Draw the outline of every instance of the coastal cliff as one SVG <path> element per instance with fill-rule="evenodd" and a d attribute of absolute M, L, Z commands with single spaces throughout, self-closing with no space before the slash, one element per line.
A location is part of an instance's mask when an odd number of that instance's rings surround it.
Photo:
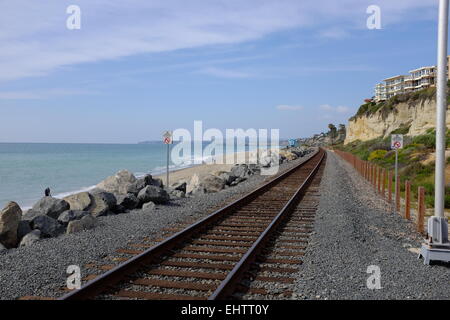
<path fill-rule="evenodd" d="M 355 116 L 349 119 L 346 138 L 344 144 L 347 144 L 357 140 L 366 141 L 381 137 L 385 138 L 392 133 L 397 133 L 415 136 L 423 134 L 435 127 L 436 119 L 436 110 L 435 89 L 431 88 L 418 92 L 396 96 L 385 102 L 378 103 L 370 102 L 362 105 Z M 447 126 L 450 127 L 450 110 L 447 108 Z"/>

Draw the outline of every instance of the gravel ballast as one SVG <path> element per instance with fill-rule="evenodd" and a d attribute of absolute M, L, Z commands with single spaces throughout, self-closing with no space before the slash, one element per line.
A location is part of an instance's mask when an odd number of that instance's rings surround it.
<path fill-rule="evenodd" d="M 417 251 L 423 239 L 415 230 L 413 223 L 405 220 L 398 214 L 393 212 L 390 206 L 376 194 L 373 188 L 347 163 L 332 152 L 328 152 L 327 163 L 320 187 L 321 195 L 320 202 L 316 217 L 315 226 L 304 260 L 297 277 L 294 299 L 450 299 L 450 264 L 435 264 L 431 266 L 425 266 L 422 260 L 417 260 Z M 381 289 L 369 289 L 366 282 L 372 274 L 367 273 L 368 266 L 378 266 L 381 273 Z"/>
<path fill-rule="evenodd" d="M 106 257 L 119 256 L 114 250 L 126 247 L 127 243 L 139 243 L 145 237 L 158 237 L 164 233 L 163 229 L 188 220 L 200 219 L 211 212 L 211 208 L 216 207 L 239 197 L 253 190 L 264 182 L 267 176 L 255 175 L 238 185 L 213 194 L 202 194 L 192 197 L 173 200 L 169 205 L 157 205 L 156 210 L 145 212 L 135 212 L 103 217 L 99 217 L 99 225 L 94 229 L 77 233 L 41 240 L 28 247 L 23 247 L 0 252 L 0 299 L 15 299 L 25 296 L 59 297 L 64 293 L 57 288 L 65 286 L 68 275 L 65 271 L 69 265 L 79 265 L 83 277 L 93 272 L 85 264 L 96 264 L 100 265 L 109 263 Z M 284 170 L 304 161 L 312 155 L 308 155 L 303 158 L 281 165 L 279 169 Z"/>

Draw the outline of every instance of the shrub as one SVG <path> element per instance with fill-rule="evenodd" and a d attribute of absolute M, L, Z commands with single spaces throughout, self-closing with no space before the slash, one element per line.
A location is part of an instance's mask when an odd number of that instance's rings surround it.
<path fill-rule="evenodd" d="M 422 135 L 417 136 L 413 138 L 413 143 L 416 144 L 421 144 L 428 148 L 433 149 L 435 148 L 436 141 L 436 137 L 435 134 L 429 133 L 428 134 Z"/>
<path fill-rule="evenodd" d="M 385 150 L 376 150 L 372 152 L 371 152 L 368 158 L 369 161 L 375 161 L 382 160 L 386 154 L 388 152 Z"/>
<path fill-rule="evenodd" d="M 399 128 L 391 132 L 391 134 L 401 134 L 405 135 L 408 134 L 408 133 L 410 129 L 411 125 L 407 125 L 405 126 L 399 127 Z"/>

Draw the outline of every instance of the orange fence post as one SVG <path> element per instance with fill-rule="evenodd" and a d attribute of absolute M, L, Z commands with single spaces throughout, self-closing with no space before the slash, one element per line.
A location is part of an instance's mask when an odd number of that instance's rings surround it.
<path fill-rule="evenodd" d="M 365 162 L 363 161 L 362 163 L 363 177 L 366 178 L 366 171 Z"/>
<path fill-rule="evenodd" d="M 373 165 L 373 170 L 372 179 L 372 183 L 374 187 L 375 189 L 376 187 L 376 173 L 377 169 L 376 165 Z"/>
<path fill-rule="evenodd" d="M 390 170 L 388 173 L 388 201 L 391 202 L 392 200 L 392 173 Z"/>
<path fill-rule="evenodd" d="M 375 185 L 375 179 L 376 169 L 377 169 L 373 163 L 372 166 L 372 177 L 371 181 L 373 186 Z"/>
<path fill-rule="evenodd" d="M 378 176 L 377 174 L 378 178 L 377 187 L 378 193 L 381 193 L 381 170 L 382 170 L 379 166 L 378 171 Z"/>
<path fill-rule="evenodd" d="M 411 194 L 411 185 L 410 181 L 406 181 L 405 184 L 405 219 L 411 220 L 410 219 L 410 204 L 411 198 L 410 200 Z"/>
<path fill-rule="evenodd" d="M 374 182 L 374 186 L 375 190 L 377 189 L 378 177 L 377 179 L 378 175 L 378 171 L 379 169 L 377 165 L 375 165 L 375 169 Z"/>
<path fill-rule="evenodd" d="M 401 203 L 400 198 L 401 200 L 400 187 L 400 183 L 399 174 L 396 179 L 397 183 L 396 188 L 396 197 L 395 201 L 396 205 L 396 211 L 400 213 L 400 207 Z"/>
<path fill-rule="evenodd" d="M 424 228 L 425 208 L 425 188 L 423 187 L 419 187 L 418 190 L 418 205 L 417 224 L 417 229 L 420 233 L 424 233 Z"/>
<path fill-rule="evenodd" d="M 382 195 L 384 199 L 386 195 L 385 196 L 386 184 L 386 169 L 383 169 L 382 182 Z"/>
<path fill-rule="evenodd" d="M 367 161 L 366 163 L 366 180 L 369 181 L 370 181 L 370 165 Z"/>

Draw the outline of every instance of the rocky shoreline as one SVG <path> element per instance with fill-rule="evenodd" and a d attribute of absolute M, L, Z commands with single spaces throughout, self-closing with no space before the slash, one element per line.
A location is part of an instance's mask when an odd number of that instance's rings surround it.
<path fill-rule="evenodd" d="M 216 193 L 225 189 L 234 187 L 255 175 L 259 175 L 262 167 L 266 168 L 278 164 L 286 163 L 305 156 L 310 153 L 312 149 L 302 148 L 287 148 L 280 151 L 279 157 L 268 154 L 261 158 L 260 164 L 238 164 L 233 166 L 230 171 L 219 171 L 199 177 L 196 173 L 188 179 L 180 180 L 166 187 L 162 180 L 148 175 L 138 179 L 130 171 L 122 170 L 97 184 L 96 188 L 88 192 L 82 192 L 59 199 L 47 195 L 33 205 L 30 210 L 23 212 L 17 203 L 9 202 L 4 209 L 0 211 L 0 251 L 16 248 L 31 246 L 42 239 L 57 237 L 63 234 L 71 234 L 98 227 L 98 217 L 122 214 L 139 213 L 150 214 L 158 205 L 168 205 L 176 199 L 195 197 L 201 194 Z"/>

